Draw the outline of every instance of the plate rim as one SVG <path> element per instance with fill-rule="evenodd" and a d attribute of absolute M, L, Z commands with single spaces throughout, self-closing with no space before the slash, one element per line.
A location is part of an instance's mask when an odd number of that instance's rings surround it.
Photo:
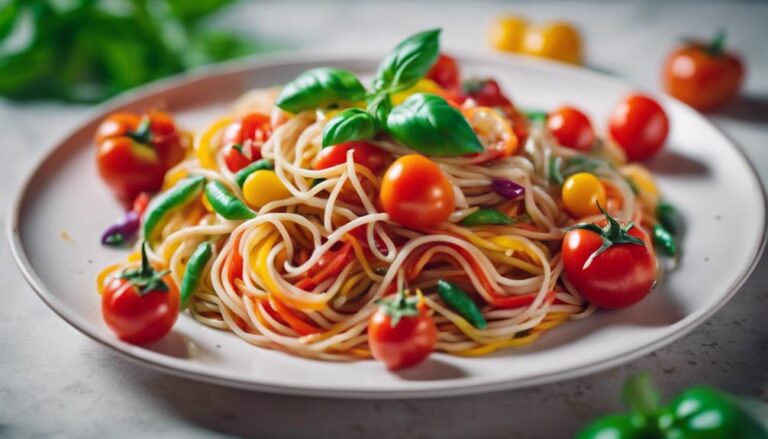
<path fill-rule="evenodd" d="M 649 342 L 635 350 L 598 363 L 592 363 L 572 369 L 510 380 L 496 378 L 486 382 L 457 384 L 450 382 L 421 382 L 417 389 L 365 389 L 279 384 L 222 376 L 202 370 L 194 370 L 183 360 L 163 356 L 152 351 L 134 347 L 115 339 L 110 339 L 90 331 L 82 318 L 51 292 L 39 276 L 27 256 L 21 238 L 19 226 L 23 204 L 31 185 L 41 168 L 56 152 L 85 126 L 104 113 L 171 88 L 212 77 L 289 64 L 321 62 L 357 63 L 378 59 L 361 51 L 315 50 L 311 52 L 303 50 L 255 56 L 204 67 L 153 82 L 121 94 L 89 110 L 78 124 L 43 149 L 13 191 L 6 230 L 14 261 L 25 280 L 40 299 L 59 317 L 84 335 L 135 363 L 179 377 L 242 389 L 297 396 L 366 399 L 426 398 L 445 397 L 508 390 L 561 381 L 591 374 L 627 363 L 680 339 L 721 309 L 738 291 L 755 269 L 760 260 L 768 239 L 767 223 L 768 197 L 758 174 L 741 145 L 714 123 L 683 102 L 658 91 L 649 92 L 676 103 L 687 112 L 701 118 L 726 140 L 749 171 L 749 178 L 755 185 L 761 198 L 762 234 L 758 245 L 753 248 L 750 262 L 727 288 L 727 292 L 710 307 L 689 315 L 672 325 L 675 330 L 672 334 L 659 340 Z M 530 66 L 546 70 L 564 72 L 578 76 L 605 81 L 644 92 L 648 90 L 624 79 L 602 73 L 543 60 L 492 54 L 472 54 L 453 51 L 459 59 L 480 63 L 506 64 L 511 67 Z"/>

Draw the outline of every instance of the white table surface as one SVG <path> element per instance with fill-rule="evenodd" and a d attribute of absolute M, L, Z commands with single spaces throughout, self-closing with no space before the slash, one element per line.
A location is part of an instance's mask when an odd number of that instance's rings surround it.
<path fill-rule="evenodd" d="M 0 313 L 0 437 L 96 437 L 212 437 L 221 435 L 275 437 L 568 437 L 593 416 L 620 409 L 619 390 L 624 379 L 634 371 L 649 371 L 667 395 L 695 383 L 708 383 L 738 394 L 768 400 L 768 328 L 765 317 L 768 304 L 768 258 L 763 258 L 752 277 L 729 304 L 689 335 L 667 347 L 624 366 L 579 379 L 520 390 L 449 399 L 402 401 L 353 401 L 279 396 L 225 388 L 172 377 L 129 363 L 74 330 L 45 307 L 19 275 L 6 244 L 0 247 L 0 277 L 4 285 Z M 387 48 L 411 31 L 436 26 L 444 27 L 443 45 L 450 50 L 487 50 L 483 34 L 489 19 L 502 12 L 516 12 L 535 20 L 567 18 L 579 25 L 585 38 L 590 65 L 608 69 L 648 89 L 658 88 L 659 67 L 664 55 L 682 35 L 708 35 L 721 27 L 728 30 L 729 44 L 738 48 L 747 61 L 749 72 L 744 99 L 710 118 L 747 151 L 765 183 L 768 179 L 768 33 L 768 3 L 700 2 L 641 2 L 433 3 L 376 3 L 346 1 L 340 2 L 249 2 L 217 17 L 218 23 L 241 29 L 290 47 Z M 49 145 L 86 117 L 89 108 L 47 103 L 18 104 L 0 101 L 0 216 L 4 232 L 8 206 L 20 179 Z"/>

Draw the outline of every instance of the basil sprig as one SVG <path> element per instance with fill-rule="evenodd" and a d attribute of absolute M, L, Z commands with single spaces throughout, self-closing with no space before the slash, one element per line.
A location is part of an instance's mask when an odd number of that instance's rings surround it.
<path fill-rule="evenodd" d="M 373 88 L 377 91 L 386 90 L 390 92 L 403 90 L 413 85 L 425 76 L 436 61 L 439 55 L 439 39 L 440 29 L 432 29 L 411 36 L 399 43 L 379 67 L 377 75 L 373 82 Z"/>
<path fill-rule="evenodd" d="M 327 67 L 322 67 L 309 70 L 299 75 L 296 79 L 285 86 L 276 101 L 276 105 L 286 111 L 296 113 L 304 110 L 318 108 L 346 101 L 357 101 L 365 98 L 366 90 L 354 74 L 346 70 Z"/>
<path fill-rule="evenodd" d="M 372 139 L 383 130 L 401 143 L 421 153 L 436 156 L 455 156 L 482 152 L 484 148 L 464 116 L 441 97 L 436 95 L 419 93 L 411 96 L 401 105 L 393 108 L 390 95 L 413 86 L 427 74 L 439 56 L 439 39 L 440 29 L 433 29 L 413 35 L 401 42 L 381 64 L 372 85 L 373 91 L 367 94 L 361 83 L 352 73 L 345 70 L 326 68 L 313 69 L 302 74 L 284 88 L 277 100 L 277 105 L 284 110 L 294 112 L 337 104 L 342 102 L 366 99 L 368 105 L 366 109 L 351 108 L 341 112 L 326 124 L 322 137 L 323 147 L 350 141 Z"/>
<path fill-rule="evenodd" d="M 387 131 L 398 141 L 412 148 L 429 155 L 442 156 L 462 155 L 483 152 L 484 148 L 464 116 L 441 97 L 432 94 L 418 93 L 411 96 L 401 105 L 394 108 L 387 118 Z"/>
<path fill-rule="evenodd" d="M 375 117 L 370 113 L 362 109 L 356 108 L 350 108 L 345 110 L 329 121 L 324 128 L 322 139 L 322 146 L 324 147 L 346 142 L 358 140 L 366 140 L 375 137 L 379 130 L 379 125 Z"/>

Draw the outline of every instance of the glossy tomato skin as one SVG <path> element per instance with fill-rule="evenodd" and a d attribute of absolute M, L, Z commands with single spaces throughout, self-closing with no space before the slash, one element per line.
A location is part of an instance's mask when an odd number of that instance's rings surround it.
<path fill-rule="evenodd" d="M 609 126 L 610 135 L 624 151 L 630 161 L 638 161 L 647 159 L 656 154 L 662 147 L 667 137 L 669 129 L 669 120 L 662 107 L 654 100 L 646 96 L 636 94 L 629 96 L 618 104 L 611 115 Z"/>
<path fill-rule="evenodd" d="M 700 111 L 710 111 L 722 106 L 739 94 L 744 75 L 744 66 L 741 60 L 737 55 L 725 53 L 715 54 L 711 53 L 703 43 L 692 43 L 678 49 L 671 53 L 666 59 L 663 69 L 663 80 L 666 92 Z"/>
<path fill-rule="evenodd" d="M 353 161 L 366 167 L 376 174 L 386 168 L 391 161 L 391 155 L 387 152 L 367 142 L 356 141 L 352 141 L 322 148 L 317 157 L 314 164 L 314 169 L 318 170 L 325 169 L 345 163 L 347 159 L 348 150 L 353 150 Z"/>
<path fill-rule="evenodd" d="M 589 118 L 582 112 L 576 108 L 568 106 L 563 106 L 550 113 L 547 118 L 546 125 L 548 129 L 558 141 L 559 144 L 566 147 L 586 152 L 590 150 L 595 142 L 595 135 Z"/>
<path fill-rule="evenodd" d="M 657 269 L 657 262 L 647 234 L 637 226 L 629 230 L 630 235 L 641 239 L 646 244 L 642 246 L 633 244 L 614 244 L 594 259 L 586 269 L 582 268 L 588 259 L 602 244 L 602 238 L 594 232 L 580 229 L 571 230 L 566 233 L 562 245 L 562 256 L 566 275 L 582 297 L 601 308 L 622 308 L 636 303 L 649 294 L 655 282 Z"/>
<path fill-rule="evenodd" d="M 382 308 L 370 317 L 368 332 L 369 344 L 373 357 L 385 364 L 388 369 L 393 370 L 411 367 L 425 360 L 434 350 L 437 339 L 437 328 L 431 316 L 429 316 L 425 308 L 421 307 L 417 316 L 403 316 L 393 328 L 391 324 L 391 316 Z"/>
<path fill-rule="evenodd" d="M 230 124 L 223 130 L 222 141 L 223 145 L 227 149 L 225 153 L 225 162 L 228 168 L 232 172 L 236 172 L 245 167 L 252 162 L 261 159 L 261 146 L 268 140 L 272 133 L 271 128 L 271 123 L 269 117 L 260 113 L 250 113 L 235 121 Z"/>
<path fill-rule="evenodd" d="M 129 205 L 138 194 L 146 191 L 153 192 L 161 187 L 166 170 L 157 152 L 150 147 L 139 144 L 129 137 L 124 136 L 109 138 L 101 142 L 97 150 L 97 167 L 102 178 L 124 204 Z"/>
<path fill-rule="evenodd" d="M 154 109 L 143 115 L 124 112 L 110 115 L 98 127 L 95 139 L 97 146 L 97 166 L 101 176 L 127 207 L 140 192 L 154 192 L 160 189 L 165 172 L 184 158 L 185 149 L 180 140 L 180 136 L 172 117 L 167 113 Z M 149 119 L 149 132 L 146 143 L 133 137 L 139 129 L 145 117 Z"/>
<path fill-rule="evenodd" d="M 461 83 L 459 65 L 453 57 L 441 53 L 435 63 L 427 74 L 427 78 L 432 80 L 443 88 L 450 90 L 456 90 L 460 88 Z"/>
<path fill-rule="evenodd" d="M 174 324 L 178 316 L 180 299 L 179 293 L 169 275 L 163 279 L 168 287 L 168 291 L 151 291 L 143 295 L 139 294 L 138 290 L 125 279 L 115 278 L 108 282 L 102 295 L 102 314 L 106 323 L 120 339 L 133 344 L 147 344 L 158 340 L 168 333 Z"/>
<path fill-rule="evenodd" d="M 380 200 L 383 208 L 393 220 L 407 227 L 418 228 L 425 228 L 435 226 L 447 220 L 455 208 L 455 200 L 452 186 L 448 179 L 436 163 L 421 155 L 414 154 L 401 157 L 392 164 L 385 173 L 382 182 L 380 192 Z"/>

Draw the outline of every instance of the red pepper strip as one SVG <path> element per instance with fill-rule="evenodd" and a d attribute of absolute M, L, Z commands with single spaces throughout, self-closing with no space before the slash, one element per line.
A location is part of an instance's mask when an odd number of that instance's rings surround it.
<path fill-rule="evenodd" d="M 303 336 L 322 332 L 322 329 L 306 322 L 297 316 L 287 307 L 277 299 L 273 297 L 270 303 L 271 306 L 294 331 Z"/>
<path fill-rule="evenodd" d="M 135 199 L 132 206 L 131 210 L 137 213 L 139 217 L 141 217 L 149 204 L 150 198 L 147 192 L 141 192 Z"/>
<path fill-rule="evenodd" d="M 267 314 L 269 314 L 272 318 L 280 323 L 285 325 L 287 323 L 283 318 L 271 305 L 268 300 L 261 300 L 257 302 L 264 306 L 263 307 Z"/>
<path fill-rule="evenodd" d="M 242 234 L 233 237 L 233 244 L 230 256 L 229 265 L 227 275 L 229 282 L 234 286 L 234 278 L 242 278 L 243 270 L 243 259 L 239 251 L 240 241 Z"/>
<path fill-rule="evenodd" d="M 309 277 L 302 279 L 295 284 L 296 287 L 306 290 L 311 290 L 328 278 L 338 275 L 351 260 L 353 256 L 352 247 L 351 243 L 345 242 L 339 250 L 335 251 L 329 251 L 320 258 L 316 265 L 311 268 L 308 272 Z"/>
<path fill-rule="evenodd" d="M 494 292 L 491 292 L 491 304 L 497 307 L 510 309 L 511 308 L 518 308 L 528 306 L 533 303 L 538 294 L 539 293 L 532 293 L 523 295 L 509 296 L 501 296 Z M 550 301 L 554 300 L 555 292 L 551 290 L 546 293 L 545 301 Z"/>

